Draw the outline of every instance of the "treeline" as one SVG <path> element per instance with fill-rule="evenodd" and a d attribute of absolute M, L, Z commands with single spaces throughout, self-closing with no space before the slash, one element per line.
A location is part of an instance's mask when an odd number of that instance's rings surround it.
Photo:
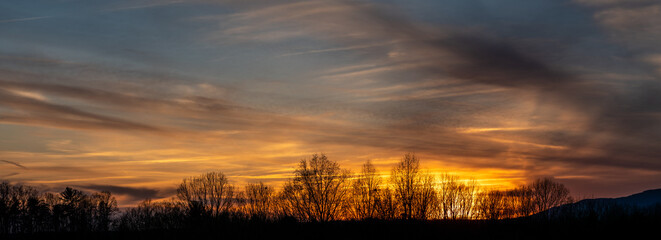
<path fill-rule="evenodd" d="M 566 187 L 550 178 L 539 179 L 530 184 L 506 191 L 482 189 L 475 181 L 465 181 L 446 173 L 438 178 L 420 168 L 420 161 L 414 154 L 406 154 L 392 169 L 389 178 L 382 177 L 369 160 L 364 164 L 360 173 L 352 174 L 322 154 L 315 154 L 309 159 L 302 160 L 294 172 L 294 176 L 278 190 L 263 183 L 252 183 L 240 188 L 232 185 L 222 172 L 210 172 L 200 176 L 185 179 L 178 185 L 176 198 L 157 202 L 147 199 L 135 207 L 119 212 L 116 200 L 109 191 L 90 194 L 68 187 L 59 194 L 49 193 L 40 194 L 32 187 L 2 183 L 0 187 L 0 233 L 63 232 L 77 232 L 118 230 L 122 231 L 169 230 L 206 227 L 225 222 L 324 222 L 340 220 L 418 220 L 441 219 L 461 220 L 484 219 L 496 220 L 528 216 L 572 201 Z"/>
<path fill-rule="evenodd" d="M 27 186 L 13 185 L 3 181 L 0 185 L 0 234 L 28 233 L 39 232 L 75 232 L 108 231 L 113 224 L 113 214 L 117 212 L 117 202 L 110 192 L 99 192 L 88 195 L 81 191 L 68 187 L 59 194 L 47 193 L 39 194 L 35 188 Z"/>
<path fill-rule="evenodd" d="M 88 194 L 69 187 L 59 194 L 48 193 L 40 194 L 34 188 L 6 183 L 2 183 L 0 191 L 0 232 L 6 233 L 106 231 L 110 230 L 137 231 L 167 229 L 174 230 L 207 227 L 226 222 L 325 222 L 341 220 L 418 220 L 441 219 L 462 220 L 485 219 L 496 220 L 529 216 L 572 201 L 566 187 L 550 178 L 539 179 L 530 184 L 506 191 L 482 189 L 475 181 L 460 180 L 457 176 L 445 174 L 438 178 L 420 168 L 420 160 L 413 154 L 407 154 L 392 169 L 389 178 L 382 177 L 369 160 L 364 164 L 360 173 L 352 174 L 322 154 L 315 154 L 309 159 L 302 160 L 294 172 L 294 176 L 278 190 L 263 183 L 252 183 L 240 188 L 232 185 L 222 172 L 210 172 L 200 176 L 185 179 L 178 185 L 176 198 L 157 202 L 147 199 L 135 207 L 119 212 L 115 198 L 108 192 Z"/>
<path fill-rule="evenodd" d="M 240 189 L 230 184 L 227 178 L 221 172 L 212 172 L 196 177 L 184 179 L 177 189 L 177 198 L 168 201 L 154 202 L 148 200 L 129 210 L 118 219 L 118 228 L 130 230 L 167 229 L 185 228 L 186 222 L 195 226 L 220 221 L 244 221 L 277 222 L 283 221 L 324 222 L 339 220 L 414 220 L 447 219 L 456 220 L 489 219 L 493 220 L 528 216 L 572 201 L 567 188 L 549 178 L 539 179 L 530 184 L 506 191 L 481 189 L 474 181 L 465 181 L 447 174 L 438 178 L 420 169 L 418 157 L 407 153 L 391 171 L 390 178 L 386 181 L 369 161 L 364 164 L 359 174 L 352 174 L 322 154 L 314 154 L 310 159 L 302 160 L 294 172 L 294 177 L 288 181 L 276 192 L 273 187 L 260 183 L 249 184 Z"/>

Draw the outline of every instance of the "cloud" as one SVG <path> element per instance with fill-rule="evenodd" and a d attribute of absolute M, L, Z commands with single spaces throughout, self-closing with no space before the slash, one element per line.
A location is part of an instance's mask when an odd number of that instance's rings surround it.
<path fill-rule="evenodd" d="M 52 16 L 41 16 L 39 17 L 32 17 L 22 18 L 6 19 L 0 20 L 0 24 L 9 23 L 19 22 L 30 21 L 38 20 L 43 19 L 49 18 Z"/>
<path fill-rule="evenodd" d="M 218 112 L 235 108 L 240 108 L 220 99 L 215 99 L 199 96 L 179 96 L 170 99 L 152 98 L 131 93 L 123 93 L 107 90 L 98 89 L 90 87 L 74 86 L 50 83 L 5 81 L 0 80 L 0 88 L 15 89 L 41 92 L 54 95 L 83 100 L 89 103 L 95 103 L 120 107 L 125 111 L 145 111 L 145 110 L 164 113 L 171 111 L 177 113 L 184 111 L 195 113 L 210 111 Z"/>
<path fill-rule="evenodd" d="M 652 3 L 655 1 L 653 0 L 573 0 L 576 2 L 580 4 L 582 4 L 594 7 L 602 7 L 623 6 L 634 6 L 642 4 L 647 4 Z"/>
<path fill-rule="evenodd" d="M 112 185 L 90 184 L 85 185 L 81 185 L 75 186 L 80 188 L 87 189 L 100 192 L 101 191 L 108 191 L 115 195 L 123 195 L 127 196 L 132 201 L 141 201 L 147 199 L 154 199 L 166 197 L 171 196 L 173 191 L 170 189 L 157 189 L 142 187 L 131 187 Z"/>
<path fill-rule="evenodd" d="M 13 165 L 22 169 L 27 169 L 26 167 L 16 162 L 11 161 L 7 160 L 1 160 L 0 158 L 0 162 L 2 162 Z"/>
<path fill-rule="evenodd" d="M 23 124 L 31 124 L 61 126 L 70 128 L 97 129 L 130 130 L 134 130 L 152 132 L 163 132 L 160 128 L 139 123 L 129 121 L 118 118 L 105 116 L 88 112 L 68 106 L 52 103 L 28 97 L 17 95 L 5 90 L 0 90 L 0 102 L 6 108 L 10 108 L 20 113 L 12 114 L 4 114 L 0 115 L 0 121 L 5 122 Z M 19 112 L 27 112 L 27 114 L 22 114 Z"/>
<path fill-rule="evenodd" d="M 130 5 L 121 5 L 103 10 L 104 11 L 122 11 L 139 9 L 150 8 L 160 7 L 167 6 L 169 5 L 182 3 L 184 1 L 144 1 L 144 3 L 140 2 L 136 4 L 132 1 Z"/>
<path fill-rule="evenodd" d="M 564 124 L 577 124 L 583 128 L 564 135 L 564 141 L 574 144 L 563 151 L 526 153 L 533 159 L 542 159 L 587 165 L 615 165 L 641 168 L 652 165 L 652 156 L 660 156 L 659 151 L 648 148 L 661 142 L 660 133 L 659 108 L 652 96 L 661 94 L 658 83 L 632 84 L 622 87 L 584 78 L 569 67 L 545 57 L 545 53 L 554 50 L 542 48 L 558 46 L 540 44 L 521 44 L 520 39 L 502 37 L 477 31 L 458 29 L 446 26 L 429 26 L 406 18 L 395 12 L 397 9 L 359 2 L 335 1 L 307 1 L 266 6 L 260 9 L 252 9 L 229 16 L 221 26 L 228 26 L 218 36 L 244 41 L 260 41 L 269 42 L 308 38 L 332 42 L 341 45 L 333 49 L 350 49 L 354 46 L 366 46 L 383 41 L 394 42 L 383 49 L 373 49 L 384 53 L 368 60 L 376 64 L 331 75 L 335 79 L 359 79 L 368 76 L 383 81 L 387 84 L 396 83 L 414 84 L 418 81 L 433 79 L 457 79 L 470 84 L 484 84 L 511 89 L 535 95 L 540 108 L 566 112 L 574 117 Z M 638 23 L 652 21 L 648 14 L 656 11 L 657 5 L 628 10 L 614 9 L 599 13 L 596 17 L 615 27 L 634 25 L 643 33 L 651 32 L 645 29 L 654 25 Z M 411 120 L 407 122 L 405 117 L 395 125 L 386 125 L 382 131 L 387 135 L 402 134 L 406 136 L 412 132 L 395 133 L 392 127 L 402 127 L 412 130 L 431 128 L 443 123 L 421 124 L 424 120 L 421 116 L 433 116 L 435 111 L 432 106 L 438 101 L 429 101 L 430 106 L 421 108 L 418 101 L 408 101 L 409 105 Z M 452 146 L 441 147 L 443 153 L 453 153 L 468 156 L 483 152 L 477 148 L 464 151 L 453 150 L 484 144 L 485 149 L 491 149 L 486 142 L 457 140 Z M 348 141 L 352 144 L 372 145 L 372 139 L 358 133 L 347 133 L 337 137 L 336 142 Z M 392 140 L 399 146 L 411 146 L 422 151 L 431 151 L 440 147 L 426 147 L 425 141 L 407 140 Z M 590 1 L 591 5 L 610 6 L 618 3 L 614 1 Z M 570 157 L 574 153 L 596 148 L 600 152 Z M 438 133 L 449 138 L 463 139 L 455 133 Z M 641 14 L 638 18 L 624 17 L 629 11 Z M 535 141 L 546 141 L 542 137 L 547 133 L 541 133 Z M 397 76 L 415 76 L 401 78 L 384 76 L 386 74 Z M 324 49 L 311 52 L 323 53 Z M 403 54 L 387 54 L 396 51 Z M 597 162 L 591 159 L 606 159 Z M 325 139 L 335 139 L 327 135 Z M 403 72 L 409 75 L 396 75 Z M 393 104 L 387 101 L 383 104 Z"/>
<path fill-rule="evenodd" d="M 31 154 L 1 149 L 13 159 L 30 160 L 31 171 L 61 173 L 35 181 L 46 183 L 105 181 L 101 184 L 82 185 L 94 190 L 111 189 L 134 198 L 165 196 L 150 183 L 184 175 L 220 168 L 240 181 L 259 179 L 282 181 L 298 158 L 312 152 L 328 150 L 348 165 L 374 156 L 387 163 L 403 152 L 415 151 L 440 171 L 456 168 L 497 169 L 530 177 L 561 174 L 572 181 L 583 181 L 578 176 L 606 178 L 618 169 L 635 178 L 639 170 L 661 171 L 658 161 L 661 130 L 659 93 L 658 32 L 655 24 L 657 7 L 656 1 L 576 0 L 577 5 L 560 4 L 571 14 L 558 14 L 558 20 L 585 27 L 569 28 L 556 21 L 541 23 L 527 12 L 512 19 L 498 15 L 485 22 L 471 18 L 468 11 L 518 14 L 486 3 L 465 3 L 467 14 L 454 22 L 449 15 L 430 20 L 405 6 L 357 1 L 200 1 L 206 15 L 218 10 L 219 16 L 192 16 L 193 21 L 183 21 L 192 32 L 181 34 L 167 24 L 151 24 L 143 29 L 139 11 L 132 12 L 136 29 L 149 30 L 136 35 L 139 39 L 121 39 L 116 43 L 90 43 L 90 48 L 103 54 L 91 57 L 78 51 L 53 51 L 48 57 L 25 53 L 0 56 L 0 122 L 63 129 L 65 133 L 41 128 L 39 138 L 55 144 L 79 135 L 90 136 L 74 141 L 82 146 L 74 149 L 48 144 L 49 154 Z M 167 63 L 172 56 L 130 44 L 134 41 L 145 42 L 151 31 L 174 33 L 195 39 L 183 42 L 165 38 L 158 39 L 159 46 L 196 46 L 175 53 L 184 60 Z M 153 11 L 170 10 L 192 3 L 148 2 L 127 6 L 112 6 L 124 10 L 159 6 Z M 69 170 L 34 166 L 37 158 L 73 166 Z M 109 173 L 87 172 L 72 176 L 77 165 L 89 170 L 96 163 L 107 167 Z M 206 63 L 208 55 L 221 55 L 230 61 L 213 65 Z M 109 55 L 109 45 L 130 48 Z M 97 61 L 82 61 L 68 55 L 80 54 Z M 130 181 L 150 186 L 143 188 L 129 188 Z M 17 136 L 35 134 L 24 129 L 12 133 Z M 109 64 L 95 58 L 111 58 L 120 63 Z M 152 22 L 162 16 L 156 13 L 147 17 Z M 133 179 L 142 172 L 150 178 Z M 124 14 L 105 13 L 118 18 Z M 225 74 L 236 71 L 248 75 Z M 194 62 L 193 68 L 183 62 Z"/>
<path fill-rule="evenodd" d="M 218 121 L 229 126 L 240 128 L 251 125 L 245 118 L 254 119 L 254 115 L 264 114 L 252 109 L 239 105 L 222 97 L 232 90 L 224 89 L 212 84 L 196 81 L 185 77 L 160 79 L 160 75 L 147 72 L 135 72 L 118 69 L 106 69 L 101 65 L 81 65 L 76 63 L 47 58 L 25 57 L 0 58 L 1 62 L 12 62 L 6 66 L 17 65 L 17 67 L 6 67 L 0 70 L 3 76 L 0 80 L 0 98 L 6 111 L 0 113 L 1 122 L 17 124 L 25 124 L 87 130 L 133 130 L 158 134 L 182 134 L 189 131 L 210 130 L 224 127 L 218 125 Z M 78 75 L 71 76 L 56 74 L 49 76 L 41 74 L 44 68 L 46 72 L 73 71 L 80 71 Z M 132 81 L 116 83 L 106 78 L 129 77 Z M 58 82 L 44 80 L 52 77 L 59 78 Z M 93 76 L 94 80 L 87 79 L 88 75 Z"/>

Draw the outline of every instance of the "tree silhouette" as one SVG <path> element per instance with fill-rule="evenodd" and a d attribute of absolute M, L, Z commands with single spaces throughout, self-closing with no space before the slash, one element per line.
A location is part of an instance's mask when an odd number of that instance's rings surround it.
<path fill-rule="evenodd" d="M 441 186 L 439 198 L 440 210 L 440 217 L 446 219 L 458 219 L 460 212 L 460 195 L 461 187 L 456 176 L 447 174 L 444 174 L 441 179 Z"/>
<path fill-rule="evenodd" d="M 353 219 L 368 219 L 377 218 L 378 210 L 378 205 L 380 201 L 381 182 L 382 182 L 380 177 L 377 173 L 372 163 L 369 160 L 363 165 L 361 174 L 355 178 L 352 184 L 351 193 L 351 214 Z"/>
<path fill-rule="evenodd" d="M 245 202 L 244 211 L 248 217 L 252 220 L 264 221 L 269 219 L 273 216 L 274 202 L 274 189 L 260 182 L 256 184 L 247 184 L 245 187 L 244 196 Z"/>
<path fill-rule="evenodd" d="M 460 217 L 467 219 L 474 217 L 473 212 L 476 200 L 476 196 L 478 187 L 474 180 L 469 180 L 459 185 L 459 213 Z"/>
<path fill-rule="evenodd" d="M 414 200 L 413 211 L 413 218 L 421 220 L 425 220 L 429 218 L 433 215 L 434 207 L 437 201 L 437 193 L 435 189 L 435 180 L 433 176 L 429 173 L 425 173 L 420 176 L 417 184 L 418 186 Z"/>
<path fill-rule="evenodd" d="M 117 229 L 123 231 L 138 231 L 161 230 L 172 230 L 184 228 L 186 210 L 186 206 L 177 201 L 172 200 L 168 201 L 154 202 L 147 198 L 136 207 L 131 208 L 124 212 L 116 222 Z"/>
<path fill-rule="evenodd" d="M 562 205 L 571 201 L 567 187 L 551 178 L 542 178 L 514 189 L 482 191 L 474 180 L 462 180 L 457 176 L 445 174 L 438 181 L 428 172 L 420 170 L 419 159 L 411 153 L 404 155 L 391 171 L 390 182 L 383 181 L 370 161 L 364 164 L 361 172 L 351 179 L 348 171 L 341 169 L 338 163 L 330 160 L 323 154 L 315 154 L 309 159 L 303 159 L 295 169 L 293 178 L 286 182 L 279 192 L 261 182 L 248 184 L 238 194 L 222 172 L 210 172 L 199 176 L 183 179 L 177 190 L 177 198 L 163 201 L 152 201 L 148 199 L 118 214 L 117 202 L 110 192 L 96 192 L 91 194 L 69 187 L 58 193 L 48 192 L 41 194 L 33 187 L 0 183 L 0 239 L 8 234 L 51 232 L 101 233 L 110 231 L 183 233 L 231 230 L 235 227 L 254 230 L 254 226 L 272 230 L 282 226 L 295 226 L 301 235 L 320 232 L 319 226 L 343 226 L 370 219 L 380 219 L 365 225 L 354 225 L 360 228 L 393 220 L 460 219 L 464 220 L 485 219 L 496 221 L 501 219 L 520 218 L 505 223 L 540 224 L 548 221 L 528 221 L 542 218 L 557 223 L 568 220 L 572 223 L 584 221 L 636 220 L 643 219 L 654 224 L 660 222 L 661 205 L 643 208 L 618 205 L 614 202 L 595 201 L 574 205 Z M 474 224 L 481 227 L 482 221 L 447 221 L 418 223 L 414 221 L 399 226 L 407 227 L 438 223 L 460 226 Z M 327 222 L 336 220 L 349 220 L 326 224 L 299 224 L 295 222 Z"/>
<path fill-rule="evenodd" d="M 432 176 L 421 174 L 419 168 L 419 160 L 413 153 L 407 153 L 395 167 L 391 170 L 391 182 L 394 186 L 395 197 L 399 205 L 400 215 L 401 219 L 425 219 L 433 202 L 435 195 Z"/>
<path fill-rule="evenodd" d="M 295 175 L 293 179 L 285 184 L 282 195 L 288 207 L 293 215 L 304 221 L 323 222 L 334 220 L 340 217 L 347 201 L 348 193 L 347 187 L 349 176 L 348 171 L 339 168 L 339 164 L 330 160 L 323 154 L 314 154 L 310 160 L 303 159 L 294 173 Z"/>
<path fill-rule="evenodd" d="M 504 193 L 501 191 L 495 190 L 479 193 L 478 196 L 476 206 L 477 215 L 482 219 L 495 220 L 501 219 L 503 216 L 503 212 L 505 207 L 504 200 Z"/>
<path fill-rule="evenodd" d="M 377 218 L 384 220 L 393 220 L 397 219 L 402 216 L 398 215 L 400 211 L 399 209 L 399 205 L 394 192 L 389 186 L 380 190 L 379 196 L 377 200 L 378 200 L 376 205 L 377 207 Z"/>
<path fill-rule="evenodd" d="M 406 219 L 411 219 L 413 216 L 413 208 L 414 200 L 416 196 L 419 166 L 419 161 L 416 156 L 408 152 L 393 169 L 391 175 L 391 180 L 395 187 L 395 195 L 401 208 L 401 218 Z"/>
<path fill-rule="evenodd" d="M 32 232 L 34 225 L 34 216 L 28 214 L 34 211 L 38 211 L 39 205 L 37 190 L 28 186 L 16 185 L 12 185 L 7 182 L 2 182 L 0 185 L 0 233 Z"/>
<path fill-rule="evenodd" d="M 97 231 L 108 231 L 110 227 L 111 223 L 111 218 L 113 214 L 118 211 L 117 202 L 110 192 L 106 191 L 96 193 L 92 194 L 91 199 L 93 205 L 95 209 L 93 216 L 92 215 L 94 229 Z"/>
<path fill-rule="evenodd" d="M 508 205 L 508 209 L 511 209 L 508 212 L 508 218 L 528 216 L 534 213 L 534 208 L 533 193 L 530 187 L 523 185 L 525 186 L 520 186 L 513 190 L 507 191 Z"/>
<path fill-rule="evenodd" d="M 225 176 L 222 172 L 210 172 L 199 176 L 183 179 L 182 181 L 177 189 L 177 197 L 186 204 L 192 216 L 208 216 L 217 217 L 223 215 L 227 215 L 233 204 L 234 191 L 234 187 L 230 184 Z"/>
<path fill-rule="evenodd" d="M 532 198 L 535 212 L 540 212 L 551 208 L 556 207 L 569 201 L 569 191 L 562 183 L 555 182 L 553 178 L 541 178 L 543 179 L 538 179 L 533 182 L 530 187 L 532 192 Z"/>
<path fill-rule="evenodd" d="M 66 231 L 88 231 L 89 229 L 90 206 L 87 196 L 81 191 L 67 186 L 60 194 L 60 203 L 55 206 L 56 219 L 59 219 L 61 225 L 59 227 L 64 229 Z"/>

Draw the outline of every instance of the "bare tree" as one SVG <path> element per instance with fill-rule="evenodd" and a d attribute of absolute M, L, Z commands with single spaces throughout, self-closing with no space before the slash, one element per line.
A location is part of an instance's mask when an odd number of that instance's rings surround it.
<path fill-rule="evenodd" d="M 244 197 L 245 201 L 245 212 L 251 220 L 258 220 L 263 221 L 268 219 L 272 217 L 274 204 L 274 189 L 260 182 L 256 184 L 247 184 L 245 187 Z"/>
<path fill-rule="evenodd" d="M 221 172 L 211 172 L 198 176 L 184 179 L 177 189 L 177 195 L 179 199 L 185 202 L 191 211 L 202 211 L 201 214 L 209 214 L 212 216 L 219 216 L 223 214 L 228 214 L 233 204 L 234 188 L 228 181 L 224 174 Z"/>
<path fill-rule="evenodd" d="M 459 184 L 458 202 L 459 212 L 459 217 L 469 219 L 474 217 L 473 215 L 473 211 L 475 203 L 476 194 L 478 189 L 477 183 L 473 180 L 472 180 Z"/>
<path fill-rule="evenodd" d="M 302 220 L 320 222 L 324 222 L 334 220 L 341 216 L 348 197 L 348 184 L 349 174 L 347 170 L 340 169 L 339 164 L 330 160 L 323 154 L 314 154 L 310 160 L 303 159 L 294 173 L 295 175 L 293 179 L 285 184 L 282 195 L 290 212 Z"/>
<path fill-rule="evenodd" d="M 398 218 L 399 208 L 398 202 L 392 189 L 387 187 L 380 190 L 378 196 L 376 205 L 377 209 L 377 218 L 385 220 L 393 220 Z"/>
<path fill-rule="evenodd" d="M 524 185 L 512 190 L 506 192 L 506 210 L 507 208 L 506 214 L 507 218 L 513 218 L 518 217 L 527 216 L 531 215 L 534 211 L 533 193 L 530 187 Z"/>
<path fill-rule="evenodd" d="M 459 216 L 460 186 L 457 177 L 453 175 L 445 174 L 441 177 L 440 186 L 440 191 L 438 203 L 440 204 L 440 217 L 446 219 L 457 219 Z"/>
<path fill-rule="evenodd" d="M 414 199 L 413 212 L 415 219 L 427 219 L 431 217 L 433 213 L 433 208 L 436 204 L 437 198 L 437 194 L 435 188 L 435 179 L 430 173 L 424 173 L 420 175 L 418 182 L 418 188 Z"/>
<path fill-rule="evenodd" d="M 70 187 L 66 187 L 65 190 L 60 193 L 60 204 L 55 205 L 57 219 L 59 219 L 61 229 L 65 231 L 87 231 L 90 220 L 91 210 L 90 212 L 91 203 L 88 195 L 81 191 Z"/>
<path fill-rule="evenodd" d="M 163 230 L 170 230 L 179 229 L 184 226 L 185 212 L 186 207 L 179 201 L 173 200 L 155 202 L 150 199 L 146 199 L 136 207 L 130 208 L 125 211 L 116 222 L 118 230 L 125 231 L 134 231 Z"/>
<path fill-rule="evenodd" d="M 381 180 L 380 176 L 377 174 L 376 170 L 370 161 L 368 160 L 363 166 L 361 175 L 357 176 L 352 185 L 351 192 L 351 214 L 354 219 L 363 219 L 376 218 L 377 214 L 379 199 Z"/>
<path fill-rule="evenodd" d="M 31 230 L 32 220 L 30 216 L 26 216 L 26 214 L 34 204 L 33 202 L 38 199 L 38 195 L 37 190 L 29 186 L 17 185 L 13 185 L 8 182 L 2 182 L 0 185 L 0 234 L 11 233 L 25 232 L 27 227 Z"/>
<path fill-rule="evenodd" d="M 413 210 L 414 200 L 416 196 L 418 176 L 419 174 L 419 159 L 414 155 L 408 152 L 393 169 L 391 175 L 391 181 L 394 185 L 396 198 L 400 206 L 401 218 L 406 219 L 411 219 L 413 216 Z"/>
<path fill-rule="evenodd" d="M 503 218 L 503 213 L 505 200 L 504 196 L 506 195 L 501 191 L 493 190 L 491 191 L 483 192 L 477 195 L 476 208 L 477 214 L 481 219 L 497 220 Z"/>
<path fill-rule="evenodd" d="M 562 184 L 557 182 L 552 178 L 545 178 L 541 179 L 538 179 L 533 182 L 530 187 L 532 192 L 532 197 L 534 204 L 534 211 L 539 212 L 555 207 L 559 206 L 568 202 L 570 198 L 569 197 L 569 190 Z"/>
<path fill-rule="evenodd" d="M 92 217 L 93 223 L 92 223 L 96 231 L 108 231 L 110 227 L 111 222 L 111 218 L 114 213 L 118 211 L 117 202 L 110 192 L 106 191 L 93 193 L 90 199 L 95 210 Z"/>
<path fill-rule="evenodd" d="M 419 160 L 413 153 L 407 153 L 397 165 L 392 169 L 391 178 L 391 182 L 394 186 L 395 197 L 399 205 L 400 215 L 402 219 L 413 219 L 418 218 L 425 219 L 427 218 L 433 202 L 431 197 L 435 196 L 435 192 L 433 184 L 434 181 L 430 174 L 424 174 L 420 173 L 419 164 Z"/>

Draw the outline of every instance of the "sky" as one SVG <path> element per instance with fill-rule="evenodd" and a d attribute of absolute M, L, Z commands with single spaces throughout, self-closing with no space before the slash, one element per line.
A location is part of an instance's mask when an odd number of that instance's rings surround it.
<path fill-rule="evenodd" d="M 473 179 L 486 188 L 508 188 L 550 175 L 567 186 L 575 197 L 618 197 L 661 186 L 661 44 L 661 2 L 654 0 L 516 0 L 254 1 L 133 1 L 53 0 L 43 1 L 0 1 L 0 180 L 35 186 L 56 193 L 68 185 L 89 191 L 111 190 L 122 206 L 131 206 L 146 198 L 161 199 L 172 197 L 180 179 L 220 170 L 236 185 L 261 181 L 277 187 L 290 177 L 299 161 L 319 152 L 356 173 L 369 158 L 385 176 L 406 152 L 416 153 L 423 167 L 433 174 L 449 173 Z"/>

